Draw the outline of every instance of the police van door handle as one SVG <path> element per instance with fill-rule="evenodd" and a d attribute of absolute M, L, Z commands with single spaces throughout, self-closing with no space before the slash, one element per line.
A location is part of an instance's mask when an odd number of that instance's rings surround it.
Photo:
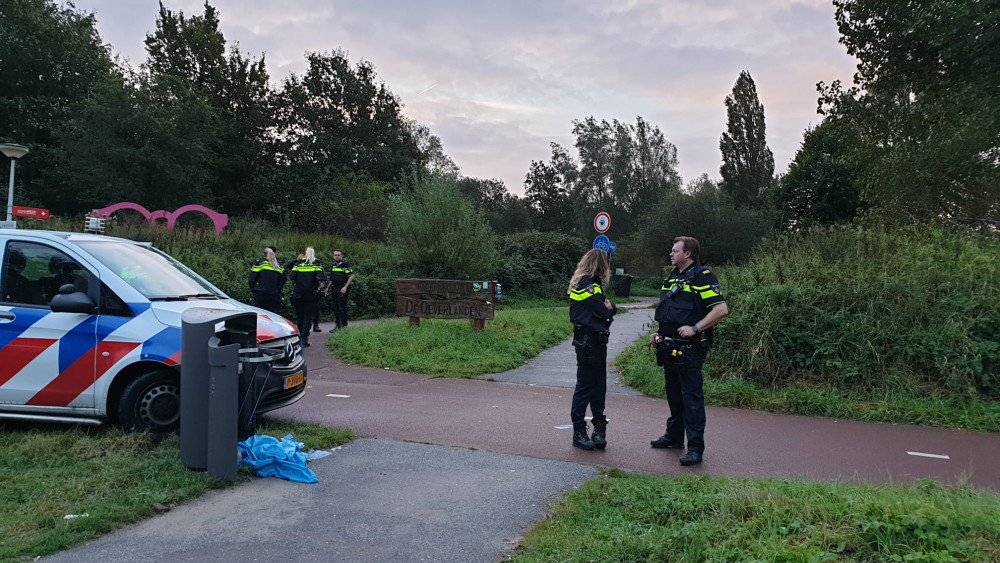
<path fill-rule="evenodd" d="M 7 311 L 0 311 L 0 321 L 12 321 L 16 319 L 16 315 L 14 313 Z"/>

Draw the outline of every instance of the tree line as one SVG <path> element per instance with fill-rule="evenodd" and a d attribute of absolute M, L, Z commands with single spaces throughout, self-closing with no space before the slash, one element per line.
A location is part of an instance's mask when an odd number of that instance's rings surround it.
<path fill-rule="evenodd" d="M 664 241 L 681 232 L 703 239 L 713 262 L 744 259 L 760 239 L 777 230 L 803 231 L 813 224 L 942 222 L 994 232 L 1000 223 L 1000 81 L 998 1 L 925 0 L 900 6 L 875 0 L 835 0 L 840 42 L 860 61 L 853 86 L 817 84 L 819 124 L 807 130 L 787 173 L 775 175 L 773 156 L 766 142 L 765 112 L 750 72 L 742 71 L 724 101 L 728 116 L 719 143 L 723 162 L 718 183 L 704 175 L 684 183 L 677 170 L 677 148 L 658 127 L 640 116 L 625 121 L 588 116 L 572 121 L 573 147 L 552 143 L 550 159 L 532 162 L 525 173 L 523 198 L 511 193 L 501 180 L 464 177 L 430 129 L 403 116 L 400 101 L 367 61 L 352 62 L 341 49 L 306 54 L 306 71 L 273 82 L 264 55 L 252 56 L 224 39 L 219 12 L 206 1 L 202 14 L 188 15 L 159 6 L 155 30 L 145 36 L 146 59 L 136 68 L 116 59 L 96 31 L 94 16 L 51 0 L 9 0 L 0 5 L 0 66 L 0 139 L 30 146 L 33 158 L 19 166 L 18 202 L 72 215 L 127 199 L 156 210 L 197 202 L 233 215 L 264 219 L 279 228 L 332 234 L 365 241 L 424 240 L 411 231 L 426 226 L 406 214 L 431 204 L 463 210 L 463 221 L 448 221 L 459 233 L 441 254 L 453 254 L 471 239 L 538 231 L 589 240 L 596 211 L 609 211 L 624 262 L 650 267 L 663 261 Z M 434 259 L 418 252 L 417 263 L 440 269 Z M 456 269 L 475 270 L 464 259 L 456 258 Z"/>

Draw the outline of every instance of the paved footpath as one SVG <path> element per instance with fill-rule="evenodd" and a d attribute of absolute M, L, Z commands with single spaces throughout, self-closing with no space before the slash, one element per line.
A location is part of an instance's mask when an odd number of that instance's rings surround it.
<path fill-rule="evenodd" d="M 648 442 L 663 432 L 667 409 L 665 400 L 645 397 L 622 385 L 609 368 L 608 450 L 587 452 L 572 448 L 569 409 L 575 377 L 575 356 L 566 341 L 515 370 L 474 380 L 430 379 L 422 375 L 345 365 L 320 346 L 308 348 L 309 391 L 301 402 L 268 416 L 348 428 L 363 438 L 334 451 L 333 455 L 311 464 L 321 483 L 306 486 L 273 479 L 259 480 L 210 495 L 51 559 L 60 561 L 498 561 L 518 542 L 521 532 L 542 518 L 548 504 L 597 474 L 596 467 L 608 467 L 658 475 L 698 474 L 752 477 L 798 477 L 814 480 L 857 480 L 880 483 L 932 478 L 948 484 L 965 480 L 975 486 L 1000 489 L 1000 434 L 870 423 L 709 407 L 704 464 L 689 469 L 677 464 L 682 451 L 651 449 Z M 651 323 L 649 308 L 620 311 L 612 328 L 609 358 L 645 334 Z"/>

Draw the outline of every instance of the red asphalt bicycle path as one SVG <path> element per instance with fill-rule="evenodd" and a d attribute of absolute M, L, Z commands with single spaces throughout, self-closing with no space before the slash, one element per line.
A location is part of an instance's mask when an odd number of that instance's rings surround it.
<path fill-rule="evenodd" d="M 805 479 L 902 483 L 925 477 L 944 483 L 967 482 L 974 486 L 1000 490 L 1000 434 L 916 426 L 863 422 L 712 407 L 707 409 L 705 462 L 697 467 L 681 467 L 678 462 L 682 450 L 653 450 L 648 442 L 662 434 L 669 407 L 663 399 L 609 393 L 607 400 L 608 446 L 605 451 L 583 451 L 571 446 L 569 411 L 573 389 L 475 380 L 437 378 L 345 364 L 337 359 L 319 341 L 305 352 L 310 369 L 306 396 L 296 404 L 270 413 L 269 417 L 347 428 L 359 436 L 458 447 L 601 466 L 655 475 L 703 474 L 742 477 L 801 477 Z"/>

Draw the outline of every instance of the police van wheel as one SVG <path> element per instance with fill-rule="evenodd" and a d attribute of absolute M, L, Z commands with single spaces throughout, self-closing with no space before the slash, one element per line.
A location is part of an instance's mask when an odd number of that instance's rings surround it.
<path fill-rule="evenodd" d="M 177 377 L 168 373 L 156 371 L 138 376 L 126 386 L 119 402 L 119 422 L 124 429 L 137 431 L 171 432 L 179 429 L 180 393 Z"/>

